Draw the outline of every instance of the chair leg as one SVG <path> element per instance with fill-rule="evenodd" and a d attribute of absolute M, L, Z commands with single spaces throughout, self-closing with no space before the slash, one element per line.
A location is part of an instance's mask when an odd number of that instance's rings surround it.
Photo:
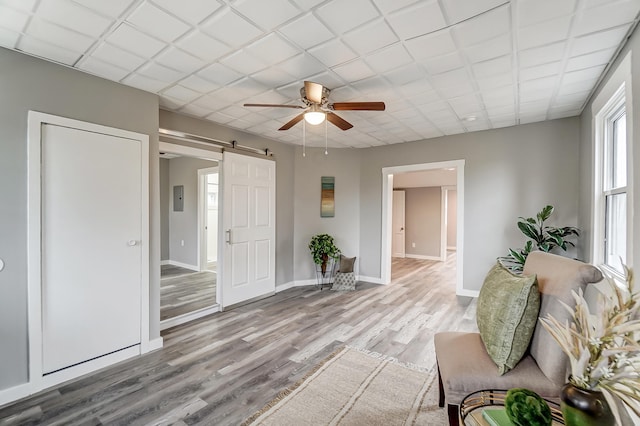
<path fill-rule="evenodd" d="M 439 389 L 438 406 L 440 407 L 444 407 L 445 399 L 444 389 L 442 379 L 440 374 L 439 367 L 438 368 L 438 379 Z"/>
<path fill-rule="evenodd" d="M 457 405 L 449 404 L 447 404 L 449 423 L 450 426 L 459 426 L 459 409 Z"/>

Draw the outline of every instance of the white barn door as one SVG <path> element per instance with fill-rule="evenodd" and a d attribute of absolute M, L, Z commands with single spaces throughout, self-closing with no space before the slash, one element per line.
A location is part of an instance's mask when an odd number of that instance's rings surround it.
<path fill-rule="evenodd" d="M 223 308 L 250 300 L 275 294 L 275 161 L 225 152 L 222 169 L 223 201 L 223 216 L 222 220 L 225 242 L 221 294 L 221 304 Z"/>

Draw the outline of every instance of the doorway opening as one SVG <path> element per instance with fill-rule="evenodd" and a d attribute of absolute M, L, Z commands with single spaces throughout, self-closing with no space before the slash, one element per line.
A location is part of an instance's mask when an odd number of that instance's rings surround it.
<path fill-rule="evenodd" d="M 464 160 L 449 161 L 383 168 L 383 181 L 382 198 L 383 202 L 381 256 L 381 278 L 383 283 L 387 284 L 391 282 L 392 258 L 397 266 L 399 259 L 415 259 L 415 261 L 437 261 L 444 262 L 451 258 L 456 260 L 456 295 L 466 295 L 463 286 L 463 228 L 464 206 Z M 398 218 L 399 211 L 403 213 L 404 218 Z"/>
<path fill-rule="evenodd" d="M 219 217 L 218 166 L 223 154 L 206 150 L 160 141 L 160 167 L 161 242 L 160 325 L 162 330 L 220 311 L 219 283 L 220 279 L 217 268 L 217 256 L 219 244 Z"/>

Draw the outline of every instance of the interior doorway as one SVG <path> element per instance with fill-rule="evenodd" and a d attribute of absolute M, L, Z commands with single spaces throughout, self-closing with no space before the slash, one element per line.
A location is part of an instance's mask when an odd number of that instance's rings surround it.
<path fill-rule="evenodd" d="M 447 261 L 449 247 L 456 249 L 456 295 L 466 295 L 463 286 L 463 234 L 464 200 L 464 160 L 449 161 L 383 168 L 383 181 L 382 196 L 383 204 L 381 255 L 381 280 L 385 285 L 391 282 L 392 259 L 397 251 L 393 247 L 396 232 L 394 228 L 394 196 L 399 189 L 405 192 L 405 225 L 404 229 L 405 247 L 405 257 L 424 261 Z M 451 219 L 448 213 L 449 196 L 455 194 L 455 233 L 449 233 L 447 224 Z M 453 185 L 441 177 L 448 174 L 454 177 Z M 450 234 L 455 238 L 455 244 L 448 240 Z"/>
<path fill-rule="evenodd" d="M 199 238 L 199 271 L 206 271 L 217 272 L 218 256 L 218 238 L 219 216 L 219 167 L 212 167 L 198 170 L 198 228 L 200 233 Z"/>

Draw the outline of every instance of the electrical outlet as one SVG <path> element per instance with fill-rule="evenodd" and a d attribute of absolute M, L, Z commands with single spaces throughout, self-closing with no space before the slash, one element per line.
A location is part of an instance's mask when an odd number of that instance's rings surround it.
<path fill-rule="evenodd" d="M 416 243 L 414 242 L 412 242 L 412 248 L 415 248 L 416 247 Z"/>
<path fill-rule="evenodd" d="M 184 246 L 185 245 L 184 240 L 181 240 L 181 246 Z"/>

